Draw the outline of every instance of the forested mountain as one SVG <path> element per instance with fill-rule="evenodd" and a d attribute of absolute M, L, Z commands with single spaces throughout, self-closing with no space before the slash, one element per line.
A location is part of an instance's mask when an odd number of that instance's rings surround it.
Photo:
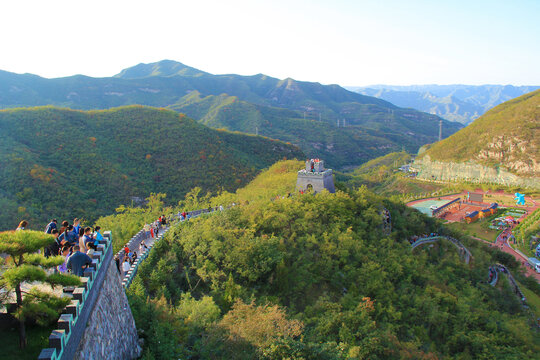
<path fill-rule="evenodd" d="M 205 191 L 222 189 L 233 190 L 249 182 L 259 170 L 283 158 L 304 158 L 303 154 L 297 147 L 266 138 L 210 129 L 174 111 L 140 106 L 130 106 L 98 111 L 82 111 L 49 107 L 0 110 L 0 208 L 0 230 L 15 228 L 21 219 L 29 220 L 31 228 L 40 229 L 51 216 L 60 220 L 76 217 L 83 217 L 90 221 L 101 215 L 111 213 L 119 204 L 130 204 L 132 197 L 145 198 L 152 192 L 167 193 L 169 203 L 176 202 L 197 185 Z"/>
<path fill-rule="evenodd" d="M 471 85 L 414 85 L 408 86 L 374 85 L 366 87 L 347 87 L 351 90 L 366 95 L 383 99 L 401 107 L 412 108 L 439 116 L 448 120 L 468 124 L 493 107 L 499 104 L 540 88 L 539 86 L 486 85 L 475 86 Z"/>
<path fill-rule="evenodd" d="M 236 194 L 224 194 L 208 202 L 193 204 L 193 208 L 226 203 L 233 200 L 240 206 L 177 225 L 154 248 L 139 270 L 128 292 L 129 301 L 138 327 L 145 338 L 143 358 L 242 359 L 473 359 L 532 358 L 540 349 L 539 339 L 526 313 L 506 282 L 495 288 L 486 283 L 488 267 L 497 261 L 506 264 L 514 271 L 518 265 L 512 257 L 480 243 L 463 240 L 475 258 L 468 266 L 461 260 L 455 247 L 445 241 L 413 250 L 407 240 L 412 235 L 446 230 L 443 225 L 402 204 L 384 199 L 363 188 L 347 192 L 309 194 L 286 197 L 278 196 L 294 190 L 296 171 L 304 165 L 300 162 L 288 161 L 277 163 Z M 391 212 L 392 232 L 384 234 L 381 211 L 384 207 Z"/>
<path fill-rule="evenodd" d="M 263 135 L 297 144 L 309 156 L 324 157 L 330 166 L 340 168 L 358 165 L 372 158 L 404 148 L 414 153 L 421 145 L 435 141 L 438 135 L 438 117 L 410 109 L 402 109 L 383 100 L 351 92 L 337 85 L 322 85 L 318 83 L 296 81 L 290 78 L 281 80 L 260 74 L 252 76 L 228 75 L 213 75 L 173 61 L 163 61 L 152 64 L 141 64 L 124 70 L 113 78 L 92 78 L 80 75 L 65 78 L 47 79 L 28 74 L 20 75 L 0 71 L 0 108 L 23 106 L 48 105 L 64 106 L 79 109 L 101 109 L 131 104 L 140 104 L 174 109 L 213 127 Z M 448 136 L 460 129 L 461 125 L 445 121 L 443 125 L 443 137 Z"/>
<path fill-rule="evenodd" d="M 468 126 L 448 138 L 429 146 L 427 150 L 418 156 L 419 160 L 428 157 L 432 161 L 438 161 L 452 163 L 460 163 L 471 161 L 493 168 L 504 167 L 518 176 L 535 177 L 540 176 L 540 89 L 497 106 Z"/>

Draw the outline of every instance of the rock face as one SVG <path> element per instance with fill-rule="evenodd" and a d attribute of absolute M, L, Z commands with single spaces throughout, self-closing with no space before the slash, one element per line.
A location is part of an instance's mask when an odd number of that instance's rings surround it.
<path fill-rule="evenodd" d="M 537 176 L 540 172 L 540 164 L 537 160 L 538 154 L 538 143 L 534 141 L 528 141 L 515 136 L 506 136 L 502 135 L 495 138 L 490 142 L 487 143 L 485 148 L 480 150 L 475 156 L 477 160 L 505 164 L 509 169 L 518 175 L 529 175 Z"/>
<path fill-rule="evenodd" d="M 428 180 L 455 181 L 466 181 L 476 183 L 485 183 L 498 184 L 510 186 L 519 186 L 537 189 L 540 188 L 540 182 L 537 177 L 520 177 L 507 171 L 503 167 L 495 168 L 481 165 L 473 161 L 469 161 L 461 163 L 436 161 L 431 161 L 430 155 L 425 155 L 423 158 L 414 160 L 413 168 L 418 171 L 418 178 Z"/>
<path fill-rule="evenodd" d="M 94 308 L 88 321 L 87 326 L 76 353 L 75 359 L 134 359 L 140 356 L 141 349 L 138 343 L 138 335 L 134 320 L 123 288 L 120 282 L 120 278 L 115 265 L 111 262 L 108 268 L 107 273 Z"/>

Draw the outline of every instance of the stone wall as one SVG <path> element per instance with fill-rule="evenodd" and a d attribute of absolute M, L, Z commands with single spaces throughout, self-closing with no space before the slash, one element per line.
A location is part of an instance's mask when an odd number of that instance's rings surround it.
<path fill-rule="evenodd" d="M 111 261 L 107 270 L 105 279 L 99 293 L 96 303 L 87 323 L 86 329 L 77 349 L 75 359 L 133 359 L 138 357 L 141 351 L 138 341 L 137 329 L 128 302 L 126 295 L 120 281 L 120 277 L 115 264 Z"/>
<path fill-rule="evenodd" d="M 537 178 L 529 178 L 516 176 L 502 168 L 494 168 L 481 165 L 472 161 L 461 163 L 434 161 L 431 160 L 428 154 L 421 159 L 414 160 L 413 168 L 418 171 L 418 179 L 445 181 L 463 181 L 477 183 L 499 184 L 509 186 L 518 186 L 537 189 L 540 188 L 540 183 Z"/>
<path fill-rule="evenodd" d="M 304 170 L 299 171 L 297 178 L 297 183 L 296 187 L 298 191 L 307 191 L 310 184 L 315 193 L 321 192 L 325 189 L 331 193 L 335 192 L 332 169 L 328 169 L 323 172 L 308 172 Z"/>

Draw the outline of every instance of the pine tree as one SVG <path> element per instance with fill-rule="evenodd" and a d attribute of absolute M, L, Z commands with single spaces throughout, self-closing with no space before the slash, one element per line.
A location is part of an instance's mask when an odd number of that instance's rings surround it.
<path fill-rule="evenodd" d="M 63 263 L 64 259 L 61 255 L 47 258 L 37 251 L 50 245 L 54 240 L 53 236 L 42 232 L 25 230 L 26 231 L 12 231 L 0 232 L 0 252 L 10 255 L 4 263 L 5 270 L 2 275 L 1 283 L 10 292 L 15 291 L 17 308 L 14 315 L 19 320 L 19 344 L 22 349 L 27 345 L 25 326 L 26 319 L 32 318 L 42 325 L 46 324 L 56 319 L 61 309 L 65 307 L 70 300 L 66 298 L 61 298 L 33 287 L 29 290 L 24 290 L 22 285 L 37 282 L 47 283 L 52 286 L 61 285 L 80 285 L 80 279 L 73 275 L 56 274 L 49 270 Z"/>

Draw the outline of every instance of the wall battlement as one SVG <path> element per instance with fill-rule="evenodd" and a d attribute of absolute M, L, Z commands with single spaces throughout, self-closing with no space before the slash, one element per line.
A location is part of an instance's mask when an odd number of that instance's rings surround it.
<path fill-rule="evenodd" d="M 299 170 L 297 177 L 297 191 L 305 192 L 306 191 L 312 191 L 315 193 L 323 191 L 325 189 L 331 193 L 335 192 L 332 169 L 324 169 L 324 161 L 317 159 L 311 159 L 306 161 L 306 165 L 305 169 Z"/>
<path fill-rule="evenodd" d="M 43 349 L 37 359 L 43 360 L 64 359 L 123 359 L 136 358 L 140 353 L 137 332 L 132 314 L 117 271 L 113 261 L 111 232 L 104 232 L 104 237 L 106 241 L 98 246 L 98 251 L 92 256 L 93 262 L 90 268 L 85 270 L 81 287 L 73 288 L 63 288 L 64 295 L 73 298 L 71 302 L 64 310 L 57 323 L 57 329 L 53 330 L 49 338 L 49 348 Z"/>

